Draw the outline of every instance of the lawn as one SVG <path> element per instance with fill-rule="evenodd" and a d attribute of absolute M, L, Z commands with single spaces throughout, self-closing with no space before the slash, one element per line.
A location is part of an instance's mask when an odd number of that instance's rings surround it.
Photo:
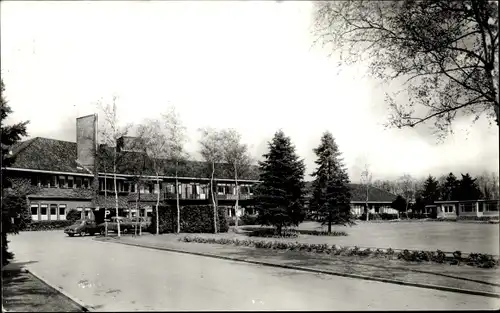
<path fill-rule="evenodd" d="M 53 288 L 49 286 L 29 272 L 24 272 L 19 268 L 16 269 L 6 270 L 2 271 L 3 286 L 2 287 L 3 294 L 2 301 L 3 306 L 7 311 L 20 312 L 84 312 L 81 307 Z"/>
<path fill-rule="evenodd" d="M 380 223 L 372 223 L 360 222 L 356 225 L 351 227 L 337 226 L 333 227 L 333 230 L 348 232 L 348 236 L 331 237 L 302 235 L 296 240 L 305 243 L 323 243 L 349 246 L 402 249 L 417 250 L 431 250 L 454 251 L 459 250 L 465 253 L 484 253 L 496 255 L 500 255 L 499 248 L 499 225 L 488 224 L 446 222 L 408 222 Z M 299 229 L 307 229 L 326 230 L 326 228 L 315 222 L 305 222 L 299 225 Z"/>

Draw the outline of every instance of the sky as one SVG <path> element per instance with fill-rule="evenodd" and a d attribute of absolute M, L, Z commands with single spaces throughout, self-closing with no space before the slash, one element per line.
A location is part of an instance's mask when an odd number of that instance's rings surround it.
<path fill-rule="evenodd" d="M 123 1 L 97 2 L 1 1 L 1 70 L 6 89 L 5 94 L 13 111 L 7 123 L 29 120 L 29 138 L 37 136 L 76 142 L 76 117 L 99 112 L 96 100 L 107 102 L 116 94 L 120 123 L 139 123 L 145 119 L 157 117 L 174 105 L 188 131 L 189 142 L 185 146 L 194 159 L 198 159 L 199 127 L 234 128 L 240 132 L 253 157 L 258 161 L 267 150 L 269 141 L 278 129 L 282 129 L 291 139 L 299 156 L 305 160 L 307 180 L 314 169 L 315 156 L 312 149 L 317 146 L 324 131 L 329 130 L 336 139 L 352 182 L 359 181 L 361 172 L 367 163 L 374 179 L 393 179 L 406 173 L 418 178 L 432 174 L 498 172 L 499 156 L 499 129 L 483 118 L 472 125 L 470 117 L 459 118 L 454 124 L 454 133 L 441 143 L 430 132 L 430 126 L 423 125 L 414 129 L 385 129 L 383 125 L 389 114 L 384 94 L 387 90 L 376 80 L 366 77 L 366 65 L 360 64 L 339 70 L 337 56 L 321 46 L 313 45 L 312 26 L 312 4 L 308 2 L 238 1 Z"/>

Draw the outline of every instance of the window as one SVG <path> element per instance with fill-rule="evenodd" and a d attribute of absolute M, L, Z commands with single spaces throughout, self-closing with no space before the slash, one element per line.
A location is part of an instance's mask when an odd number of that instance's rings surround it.
<path fill-rule="evenodd" d="M 38 205 L 31 205 L 31 215 L 38 215 Z"/>
<path fill-rule="evenodd" d="M 58 180 L 59 184 L 59 187 L 62 188 L 66 188 L 66 182 L 65 184 L 66 179 L 65 178 L 67 177 L 63 176 L 59 176 Z"/>
<path fill-rule="evenodd" d="M 50 204 L 50 215 L 56 215 L 57 213 L 57 204 Z"/>
<path fill-rule="evenodd" d="M 475 210 L 475 204 L 469 203 L 465 203 L 467 204 L 460 204 L 460 211 L 463 212 L 474 212 Z"/>
<path fill-rule="evenodd" d="M 33 175 L 32 177 L 31 175 L 31 185 L 34 186 L 38 186 L 38 177 L 37 175 Z"/>
<path fill-rule="evenodd" d="M 128 192 L 130 188 L 130 186 L 129 182 L 123 182 L 123 190 Z"/>
<path fill-rule="evenodd" d="M 89 179 L 87 178 L 83 178 L 83 188 L 89 188 Z"/>
<path fill-rule="evenodd" d="M 131 186 L 130 190 L 131 192 L 135 192 L 136 190 L 136 184 L 131 184 L 130 188 Z"/>
<path fill-rule="evenodd" d="M 55 186 L 56 188 L 57 182 L 57 176 L 54 176 L 50 177 L 50 187 L 54 188 Z"/>
<path fill-rule="evenodd" d="M 453 213 L 454 211 L 454 206 L 452 205 L 444 205 L 443 208 L 443 212 L 446 213 Z"/>
<path fill-rule="evenodd" d="M 50 177 L 46 175 L 43 175 L 39 178 L 41 178 L 41 186 L 44 187 L 49 187 L 49 185 Z"/>
<path fill-rule="evenodd" d="M 224 186 L 219 185 L 218 187 L 217 185 L 217 193 L 220 195 L 224 194 Z"/>
<path fill-rule="evenodd" d="M 497 212 L 499 210 L 498 203 L 485 203 L 485 211 L 488 212 Z"/>
<path fill-rule="evenodd" d="M 68 176 L 67 185 L 68 188 L 73 188 L 74 186 L 74 180 L 72 176 Z"/>
<path fill-rule="evenodd" d="M 82 184 L 82 178 L 80 177 L 76 177 L 75 180 L 75 187 L 77 188 L 81 188 Z"/>
<path fill-rule="evenodd" d="M 41 211 L 40 214 L 46 216 L 47 214 L 47 205 L 41 205 L 40 210 Z"/>
<path fill-rule="evenodd" d="M 60 217 L 61 215 L 65 215 L 66 207 L 66 205 L 59 205 L 59 213 Z"/>

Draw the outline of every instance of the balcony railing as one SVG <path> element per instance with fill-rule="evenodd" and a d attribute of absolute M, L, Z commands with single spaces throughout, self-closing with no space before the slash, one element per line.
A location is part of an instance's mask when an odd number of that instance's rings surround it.
<path fill-rule="evenodd" d="M 192 194 L 188 195 L 184 194 L 180 194 L 178 199 L 185 200 L 206 200 L 209 198 L 208 195 L 204 194 Z M 227 194 L 225 195 L 216 195 L 217 199 L 220 200 L 236 200 L 236 195 L 233 195 Z M 250 199 L 254 196 L 253 195 L 247 194 L 240 194 L 239 196 L 239 200 L 246 200 Z M 164 199 L 176 199 L 176 194 L 174 193 L 164 193 Z"/>
<path fill-rule="evenodd" d="M 237 195 L 226 194 L 224 195 L 217 195 L 217 199 L 220 200 L 236 200 L 237 196 Z M 239 200 L 247 200 L 252 198 L 254 196 L 247 194 L 240 194 L 239 196 Z"/>

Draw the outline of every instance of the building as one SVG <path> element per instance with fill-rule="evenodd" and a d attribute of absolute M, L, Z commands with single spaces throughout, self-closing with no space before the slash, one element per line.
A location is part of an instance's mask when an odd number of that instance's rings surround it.
<path fill-rule="evenodd" d="M 499 200 L 464 200 L 460 201 L 435 201 L 435 208 L 437 213 L 437 217 L 440 218 L 455 219 L 458 217 L 489 217 L 498 219 L 499 215 Z"/>
<path fill-rule="evenodd" d="M 65 220 L 69 210 L 74 209 L 80 211 L 82 218 L 88 217 L 103 221 L 105 212 L 109 210 L 110 216 L 115 215 L 115 204 L 118 200 L 118 216 L 150 216 L 159 194 L 161 202 L 176 204 L 175 185 L 175 168 L 170 160 L 163 160 L 165 171 L 157 177 L 153 171 L 151 159 L 142 151 L 133 137 L 123 137 L 119 139 L 117 148 L 119 160 L 116 173 L 117 195 L 115 193 L 111 156 L 114 148 L 97 144 L 97 115 L 89 115 L 76 119 L 76 142 L 71 142 L 38 137 L 21 142 L 12 147 L 10 154 L 15 160 L 11 167 L 2 169 L 9 178 L 30 185 L 34 191 L 29 193 L 27 197 L 33 220 Z M 177 176 L 179 197 L 182 205 L 212 202 L 209 198 L 209 173 L 205 162 L 188 161 L 178 166 Z M 233 177 L 226 164 L 218 164 L 215 178 L 216 200 L 220 206 L 228 206 L 228 212 L 230 216 L 235 214 L 234 206 L 236 198 L 236 190 Z M 252 187 L 258 176 L 255 166 L 249 173 L 239 179 L 240 207 L 248 207 L 249 213 L 253 213 L 250 205 L 252 198 Z M 97 195 L 93 190 L 98 189 Z"/>
<path fill-rule="evenodd" d="M 397 214 L 397 211 L 391 207 L 392 202 L 396 199 L 396 195 L 390 193 L 381 189 L 371 186 L 368 189 L 368 201 L 367 198 L 367 190 L 366 185 L 358 184 L 349 184 L 351 191 L 351 210 L 354 216 L 359 216 L 363 214 L 368 203 L 368 209 L 371 214 L 375 213 L 379 214 L 383 213 L 392 214 Z M 307 182 L 306 187 L 308 191 L 307 200 L 310 200 L 312 196 L 312 182 Z"/>

